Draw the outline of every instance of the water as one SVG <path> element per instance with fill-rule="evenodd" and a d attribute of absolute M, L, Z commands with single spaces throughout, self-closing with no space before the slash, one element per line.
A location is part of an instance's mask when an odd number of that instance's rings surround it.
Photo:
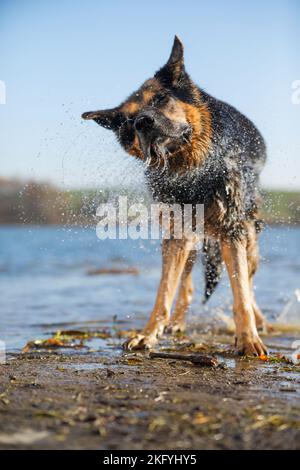
<path fill-rule="evenodd" d="M 0 227 L 0 339 L 6 342 L 7 350 L 20 350 L 28 340 L 42 338 L 59 328 L 69 328 L 91 322 L 99 322 L 98 326 L 109 324 L 117 319 L 125 327 L 139 327 L 149 315 L 154 300 L 160 273 L 161 259 L 159 242 L 148 241 L 116 240 L 101 241 L 97 239 L 95 229 L 52 227 L 19 226 L 21 227 Z M 295 289 L 300 287 L 300 227 L 275 227 L 266 229 L 261 236 L 260 242 L 262 258 L 260 269 L 255 280 L 258 301 L 269 320 L 273 321 L 279 314 Z M 226 272 L 217 290 L 205 309 L 201 304 L 203 285 L 200 261 L 195 268 L 194 280 L 196 292 L 190 315 L 191 322 L 197 322 L 201 315 L 211 315 L 217 310 L 226 313 L 230 312 L 231 298 Z M 99 267 L 137 267 L 140 274 L 136 276 L 128 274 L 118 275 L 113 274 L 93 276 L 86 275 L 88 270 Z"/>

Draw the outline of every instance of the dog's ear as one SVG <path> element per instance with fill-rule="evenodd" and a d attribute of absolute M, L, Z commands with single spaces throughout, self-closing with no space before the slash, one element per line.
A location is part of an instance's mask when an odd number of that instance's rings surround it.
<path fill-rule="evenodd" d="M 159 79 L 164 85 L 169 86 L 176 86 L 185 73 L 184 60 L 184 50 L 183 45 L 178 36 L 175 36 L 171 53 L 167 63 L 155 74 L 155 77 Z"/>
<path fill-rule="evenodd" d="M 120 112 L 118 108 L 95 111 L 86 112 L 82 114 L 82 118 L 86 120 L 94 120 L 98 124 L 102 126 L 107 129 L 113 130 L 117 130 L 121 125 L 124 119 L 124 115 Z"/>
<path fill-rule="evenodd" d="M 167 63 L 167 65 L 171 66 L 173 65 L 180 66 L 184 66 L 184 50 L 182 42 L 180 40 L 177 35 L 175 35 L 171 53 L 169 59 Z"/>

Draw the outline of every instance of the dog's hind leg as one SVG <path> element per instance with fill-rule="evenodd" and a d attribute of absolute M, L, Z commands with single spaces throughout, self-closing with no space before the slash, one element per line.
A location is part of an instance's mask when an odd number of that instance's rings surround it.
<path fill-rule="evenodd" d="M 185 317 L 191 303 L 193 294 L 192 271 L 194 265 L 197 257 L 197 253 L 195 250 L 191 250 L 188 257 L 182 274 L 177 298 L 173 313 L 171 318 L 170 323 L 167 328 L 167 332 L 171 333 L 182 332 L 185 330 Z"/>
<path fill-rule="evenodd" d="M 222 240 L 222 253 L 228 272 L 233 293 L 234 302 L 233 307 L 234 318 L 236 326 L 236 332 L 237 340 L 236 344 L 239 354 L 246 355 L 261 355 L 266 353 L 267 351 L 258 334 L 253 306 L 253 299 L 250 291 L 248 267 L 247 252 L 247 239 L 240 240 L 232 239 Z"/>
<path fill-rule="evenodd" d="M 257 239 L 257 233 L 254 224 L 248 224 L 247 243 L 247 259 L 248 263 L 249 283 L 250 291 L 252 298 L 253 311 L 255 316 L 256 324 L 257 329 L 264 332 L 270 330 L 271 328 L 268 324 L 256 301 L 255 296 L 253 282 L 254 276 L 257 270 L 259 261 L 259 255 Z"/>
<path fill-rule="evenodd" d="M 131 338 L 124 344 L 124 348 L 128 350 L 149 348 L 154 345 L 168 323 L 170 318 L 170 312 L 180 278 L 186 264 L 187 259 L 192 248 L 194 247 L 195 241 L 187 239 L 170 239 L 162 241 L 162 258 L 163 258 L 161 279 L 154 307 L 151 314 L 149 321 L 141 333 Z"/>

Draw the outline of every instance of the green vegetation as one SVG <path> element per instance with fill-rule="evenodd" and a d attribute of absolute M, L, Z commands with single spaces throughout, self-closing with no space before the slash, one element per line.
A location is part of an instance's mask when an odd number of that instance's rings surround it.
<path fill-rule="evenodd" d="M 275 224 L 300 224 L 300 192 L 294 191 L 285 191 L 274 190 L 270 191 L 264 191 L 263 196 L 263 217 L 268 223 Z"/>
<path fill-rule="evenodd" d="M 48 184 L 30 181 L 25 183 L 17 180 L 0 179 L 0 224 L 70 224 L 74 225 L 89 224 L 94 225 L 96 221 L 96 210 L 99 204 L 114 200 L 120 195 L 127 196 L 129 205 L 136 202 L 150 201 L 146 191 L 114 187 L 100 189 L 72 190 L 65 191 Z M 262 217 L 268 224 L 300 224 L 300 192 L 286 191 L 264 191 Z"/>

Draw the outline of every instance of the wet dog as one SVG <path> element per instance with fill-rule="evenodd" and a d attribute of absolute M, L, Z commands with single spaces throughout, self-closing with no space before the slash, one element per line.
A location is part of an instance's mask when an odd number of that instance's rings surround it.
<path fill-rule="evenodd" d="M 146 179 L 154 200 L 170 204 L 204 204 L 205 240 L 203 246 L 203 255 L 206 282 L 205 297 L 209 298 L 218 283 L 224 262 L 228 272 L 233 293 L 233 310 L 236 327 L 236 348 L 239 353 L 245 355 L 261 355 L 267 353 L 258 331 L 265 326 L 265 320 L 255 300 L 253 288 L 253 279 L 258 263 L 257 235 L 259 230 L 258 209 L 260 201 L 258 186 L 258 179 L 266 158 L 266 148 L 263 138 L 252 122 L 233 107 L 207 94 L 192 81 L 185 69 L 182 43 L 176 36 L 170 56 L 166 64 L 120 105 L 111 109 L 87 112 L 81 116 L 85 119 L 92 119 L 98 124 L 113 131 L 123 148 L 130 154 L 144 162 Z M 143 331 L 128 340 L 124 346 L 129 349 L 151 348 L 166 328 L 172 332 L 182 331 L 185 326 L 185 316 L 192 299 L 193 288 L 191 274 L 196 257 L 195 244 L 197 238 L 185 237 L 181 239 L 162 240 L 163 265 L 161 279 L 154 307 L 149 320 Z M 170 310 L 178 289 L 178 294 L 172 316 Z"/>

